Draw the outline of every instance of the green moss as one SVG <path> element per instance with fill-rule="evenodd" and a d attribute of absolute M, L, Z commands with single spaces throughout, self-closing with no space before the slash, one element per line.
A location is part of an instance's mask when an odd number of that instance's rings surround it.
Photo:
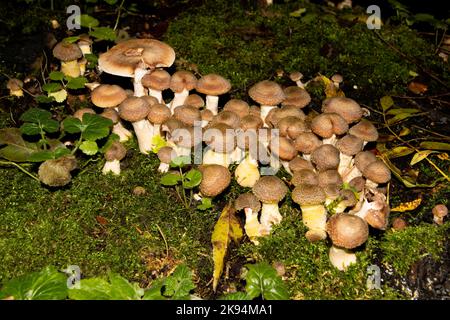
<path fill-rule="evenodd" d="M 397 274 L 404 275 L 409 271 L 413 264 L 425 257 L 430 256 L 435 260 L 439 260 L 444 248 L 443 244 L 446 239 L 446 235 L 450 227 L 450 223 L 447 223 L 442 226 L 438 226 L 429 224 L 421 224 L 417 226 L 408 227 L 402 231 L 389 231 L 385 234 L 384 238 L 380 243 L 380 247 L 383 252 L 383 262 L 391 265 Z"/>

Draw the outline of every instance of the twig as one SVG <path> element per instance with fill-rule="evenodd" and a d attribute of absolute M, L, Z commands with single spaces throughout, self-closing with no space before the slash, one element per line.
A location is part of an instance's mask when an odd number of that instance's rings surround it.
<path fill-rule="evenodd" d="M 21 166 L 18 164 L 14 162 L 10 161 L 0 161 L 0 164 L 9 165 L 13 165 L 15 166 L 23 172 L 32 178 L 37 181 L 40 181 L 39 178 L 29 172 Z"/>
<path fill-rule="evenodd" d="M 122 1 L 118 9 L 117 17 L 116 20 L 113 30 L 116 30 L 118 26 L 120 18 L 121 12 L 122 9 L 125 1 L 126 0 L 122 0 Z"/>
<path fill-rule="evenodd" d="M 162 237 L 165 244 L 166 250 L 166 259 L 169 255 L 169 249 L 167 241 L 164 234 L 158 224 L 156 224 L 156 226 L 159 232 Z"/>
<path fill-rule="evenodd" d="M 424 131 L 440 137 L 447 140 L 450 140 L 450 137 L 446 136 L 430 130 L 416 125 L 411 125 L 411 127 L 418 128 L 416 129 L 422 130 Z"/>

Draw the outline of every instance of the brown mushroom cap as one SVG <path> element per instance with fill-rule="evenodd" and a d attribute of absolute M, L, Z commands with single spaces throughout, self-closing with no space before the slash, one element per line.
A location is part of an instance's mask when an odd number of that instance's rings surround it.
<path fill-rule="evenodd" d="M 323 189 L 327 199 L 336 200 L 340 195 L 340 186 L 336 184 L 327 184 L 323 186 L 321 186 Z"/>
<path fill-rule="evenodd" d="M 323 138 L 330 138 L 333 134 L 340 135 L 345 134 L 348 130 L 348 125 L 346 121 L 339 115 L 335 113 L 323 113 L 314 118 L 311 123 L 311 130 L 316 134 Z"/>
<path fill-rule="evenodd" d="M 216 124 L 208 126 L 206 130 L 203 135 L 204 140 L 207 145 L 214 151 L 224 153 L 230 153 L 235 149 L 236 145 L 236 137 L 233 128 L 224 123 L 216 123 Z"/>
<path fill-rule="evenodd" d="M 106 160 L 108 161 L 119 160 L 119 161 L 123 159 L 126 155 L 127 150 L 126 149 L 123 145 L 123 144 L 118 141 L 114 141 L 104 154 Z"/>
<path fill-rule="evenodd" d="M 318 176 L 313 170 L 309 169 L 300 169 L 302 170 L 295 171 L 291 179 L 291 183 L 295 186 L 306 185 L 318 185 Z"/>
<path fill-rule="evenodd" d="M 285 161 L 289 161 L 296 157 L 298 153 L 293 144 L 291 140 L 285 137 L 280 137 L 277 139 L 272 139 L 269 144 L 269 150 L 270 148 L 272 154 L 277 155 L 278 155 L 279 159 Z"/>
<path fill-rule="evenodd" d="M 181 127 L 183 128 L 178 128 L 174 129 L 171 133 L 171 138 L 172 140 L 177 146 L 185 148 L 191 148 L 200 143 L 201 143 L 201 138 L 194 134 L 194 127 Z"/>
<path fill-rule="evenodd" d="M 120 104 L 118 112 L 120 117 L 126 121 L 135 122 L 145 119 L 150 111 L 150 107 L 144 98 L 137 97 L 128 97 Z"/>
<path fill-rule="evenodd" d="M 59 60 L 64 61 L 64 62 L 76 60 L 82 57 L 83 55 L 81 50 L 78 45 L 74 44 L 75 43 L 70 43 L 63 41 L 62 41 L 55 45 L 53 49 L 53 56 Z"/>
<path fill-rule="evenodd" d="M 169 133 L 173 133 L 176 129 L 185 128 L 186 126 L 184 123 L 177 119 L 172 116 L 163 123 L 161 128 L 163 132 L 164 131 Z"/>
<path fill-rule="evenodd" d="M 213 125 L 217 123 L 222 123 L 226 124 L 234 129 L 235 129 L 239 128 L 240 124 L 240 117 L 235 113 L 231 111 L 226 111 L 224 110 L 215 115 L 211 121 L 212 126 Z"/>
<path fill-rule="evenodd" d="M 377 160 L 367 165 L 362 171 L 363 175 L 368 179 L 376 183 L 380 184 L 387 183 L 391 178 L 391 173 L 389 169 L 384 163 L 384 162 L 380 160 Z"/>
<path fill-rule="evenodd" d="M 261 204 L 260 202 L 253 193 L 249 192 L 241 194 L 240 194 L 238 198 L 234 201 L 234 206 L 237 211 L 247 208 L 249 208 L 254 212 L 259 212 L 261 208 Z"/>
<path fill-rule="evenodd" d="M 117 111 L 113 108 L 108 108 L 104 110 L 100 115 L 105 118 L 110 119 L 113 123 L 114 124 L 118 123 L 120 119 Z"/>
<path fill-rule="evenodd" d="M 327 224 L 327 231 L 334 245 L 340 247 L 348 249 L 352 249 L 357 247 L 363 244 L 367 240 L 368 236 L 368 224 L 361 218 L 355 215 L 347 214 L 336 214 L 330 218 Z"/>
<path fill-rule="evenodd" d="M 307 132 L 310 130 L 309 129 L 305 122 L 299 118 L 291 116 L 287 116 L 278 121 L 276 126 L 279 130 L 280 135 L 282 136 L 286 136 L 292 139 L 296 139 L 301 133 Z"/>
<path fill-rule="evenodd" d="M 288 190 L 288 189 L 284 182 L 279 178 L 275 176 L 262 176 L 255 184 L 252 189 L 253 194 L 263 203 L 273 204 L 278 203 L 284 198 Z"/>
<path fill-rule="evenodd" d="M 117 106 L 124 101 L 127 97 L 125 90 L 119 86 L 115 85 L 101 84 L 92 91 L 91 96 L 92 103 L 96 106 L 102 108 L 112 108 Z"/>
<path fill-rule="evenodd" d="M 253 105 L 251 106 L 250 106 L 249 110 L 249 114 L 257 116 L 261 117 L 260 116 L 261 111 L 260 107 L 256 106 L 257 105 Z"/>
<path fill-rule="evenodd" d="M 352 207 L 356 205 L 357 203 L 358 202 L 354 192 L 352 190 L 346 189 L 342 189 L 344 190 L 340 190 L 341 203 L 342 203 L 347 207 Z"/>
<path fill-rule="evenodd" d="M 165 43 L 154 39 L 132 39 L 123 41 L 114 46 L 106 52 L 100 55 L 98 62 L 98 65 L 100 69 L 107 73 L 119 76 L 129 77 L 133 77 L 136 66 L 141 62 L 143 62 L 151 68 L 164 67 L 170 67 L 173 63 L 175 59 L 175 53 L 172 47 Z"/>
<path fill-rule="evenodd" d="M 172 76 L 170 82 L 170 88 L 173 92 L 178 93 L 182 92 L 183 90 L 187 90 L 189 91 L 195 88 L 197 84 L 197 79 L 193 73 L 189 71 L 183 70 L 182 70 L 175 72 Z"/>
<path fill-rule="evenodd" d="M 334 169 L 329 169 L 331 170 L 326 170 L 318 172 L 318 182 L 319 186 L 324 186 L 328 184 L 335 184 L 339 186 L 341 186 L 343 182 L 342 178 L 338 171 Z"/>
<path fill-rule="evenodd" d="M 332 81 L 338 83 L 344 82 L 343 81 L 343 76 L 339 74 L 334 74 L 331 78 Z"/>
<path fill-rule="evenodd" d="M 289 73 L 289 78 L 293 81 L 298 81 L 302 79 L 303 78 L 303 74 L 297 71 L 296 71 Z"/>
<path fill-rule="evenodd" d="M 374 125 L 369 121 L 365 119 L 362 119 L 361 121 L 349 129 L 349 133 L 365 141 L 376 141 L 378 138 L 378 132 Z"/>
<path fill-rule="evenodd" d="M 140 97 L 142 99 L 146 101 L 150 107 L 156 104 L 159 104 L 159 100 L 155 97 L 151 96 L 146 96 L 148 95 Z"/>
<path fill-rule="evenodd" d="M 158 151 L 157 155 L 159 159 L 162 163 L 169 164 L 176 156 L 176 154 L 174 152 L 173 148 L 172 148 L 168 146 L 161 147 Z"/>
<path fill-rule="evenodd" d="M 448 214 L 448 208 L 443 204 L 437 204 L 432 210 L 433 215 L 439 218 L 443 218 L 444 217 Z"/>
<path fill-rule="evenodd" d="M 397 217 L 393 220 L 392 225 L 393 229 L 399 231 L 404 230 L 407 226 L 407 222 L 401 218 L 399 217 Z"/>
<path fill-rule="evenodd" d="M 243 131 L 250 130 L 257 130 L 263 127 L 263 123 L 262 119 L 258 116 L 252 115 L 253 114 L 249 114 L 240 119 L 242 120 L 240 122 L 240 127 Z"/>
<path fill-rule="evenodd" d="M 231 174 L 228 169 L 220 165 L 213 164 L 209 165 L 203 165 L 198 168 L 202 174 L 202 180 L 199 187 L 202 194 L 207 197 L 212 197 L 216 196 L 224 191 L 229 185 L 231 181 Z"/>
<path fill-rule="evenodd" d="M 361 176 L 353 178 L 349 183 L 349 186 L 355 189 L 356 192 L 362 192 L 365 186 L 366 180 Z"/>
<path fill-rule="evenodd" d="M 363 115 L 363 111 L 358 103 L 352 99 L 344 97 L 333 97 L 324 100 L 322 106 L 322 111 L 325 113 L 338 113 L 341 117 L 345 119 L 348 124 L 359 121 Z"/>
<path fill-rule="evenodd" d="M 246 117 L 249 113 L 249 107 L 248 103 L 242 100 L 238 99 L 231 99 L 226 103 L 225 104 L 223 110 L 226 111 L 231 111 L 235 113 L 241 118 Z"/>
<path fill-rule="evenodd" d="M 306 90 L 301 88 L 297 86 L 291 86 L 284 89 L 285 97 L 281 104 L 284 106 L 291 105 L 289 106 L 294 106 L 298 108 L 303 108 L 307 106 L 311 101 L 311 98 L 309 94 Z"/>
<path fill-rule="evenodd" d="M 23 81 L 19 80 L 21 79 L 14 78 L 12 78 L 8 80 L 7 85 L 7 89 L 14 91 L 21 90 L 23 87 Z"/>
<path fill-rule="evenodd" d="M 185 124 L 189 126 L 193 126 L 195 121 L 201 121 L 201 115 L 200 110 L 194 107 L 187 105 L 183 105 L 175 108 L 174 111 L 173 116 Z"/>
<path fill-rule="evenodd" d="M 162 69 L 158 69 L 151 72 L 152 73 L 148 73 L 142 78 L 141 82 L 144 87 L 149 88 L 156 90 L 162 91 L 168 89 L 170 85 L 171 76 L 168 72 Z"/>
<path fill-rule="evenodd" d="M 311 161 L 316 167 L 320 171 L 331 169 L 335 169 L 339 166 L 340 160 L 339 150 L 334 146 L 329 144 L 325 144 L 320 146 L 311 153 Z"/>
<path fill-rule="evenodd" d="M 199 109 L 205 106 L 205 102 L 202 97 L 196 94 L 191 94 L 185 99 L 184 103 L 185 105 L 189 105 L 197 108 L 198 109 Z"/>
<path fill-rule="evenodd" d="M 169 108 L 164 104 L 162 104 L 158 103 L 151 106 L 147 118 L 151 123 L 156 124 L 161 124 L 163 123 L 171 117 L 171 112 Z"/>
<path fill-rule="evenodd" d="M 207 74 L 199 79 L 196 86 L 196 90 L 201 93 L 208 95 L 218 96 L 227 93 L 231 89 L 231 85 L 229 81 L 221 76 L 216 74 Z"/>
<path fill-rule="evenodd" d="M 91 108 L 84 108 L 77 110 L 73 115 L 73 116 L 81 121 L 82 121 L 83 116 L 85 113 L 92 114 L 96 114 L 96 112 Z"/>
<path fill-rule="evenodd" d="M 326 196 L 324 190 L 320 187 L 316 185 L 306 184 L 296 186 L 292 192 L 292 200 L 301 206 L 316 205 L 322 204 L 326 200 Z"/>
<path fill-rule="evenodd" d="M 297 171 L 305 169 L 314 170 L 314 168 L 310 161 L 308 161 L 303 158 L 299 156 L 297 156 L 289 162 L 289 169 L 294 173 Z"/>
<path fill-rule="evenodd" d="M 210 122 L 214 117 L 214 115 L 212 111 L 208 109 L 204 109 L 202 110 L 201 111 L 201 120 L 204 121 Z"/>
<path fill-rule="evenodd" d="M 253 100 L 262 105 L 274 106 L 279 104 L 285 99 L 285 95 L 280 85 L 275 82 L 267 80 L 265 80 L 257 83 L 250 88 L 248 92 L 249 95 Z"/>
<path fill-rule="evenodd" d="M 343 137 L 337 141 L 336 146 L 339 150 L 342 153 L 349 156 L 352 156 L 356 154 L 362 150 L 363 146 L 363 141 L 359 138 L 351 134 L 348 134 Z"/>
<path fill-rule="evenodd" d="M 322 141 L 313 133 L 309 132 L 303 132 L 305 133 L 300 133 L 297 137 L 294 142 L 294 146 L 296 150 L 304 154 L 310 154 L 315 150 L 322 145 Z"/>
<path fill-rule="evenodd" d="M 368 151 L 361 151 L 355 155 L 354 161 L 357 168 L 362 172 L 363 172 L 366 167 L 371 163 L 376 161 L 377 159 L 375 155 L 372 152 Z"/>

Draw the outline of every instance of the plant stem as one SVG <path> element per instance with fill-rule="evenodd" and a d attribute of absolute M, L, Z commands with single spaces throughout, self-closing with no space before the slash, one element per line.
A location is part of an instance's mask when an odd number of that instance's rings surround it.
<path fill-rule="evenodd" d="M 29 176 L 37 181 L 40 181 L 39 178 L 34 175 L 18 164 L 14 162 L 10 161 L 0 161 L 0 164 L 9 165 L 13 165 L 15 166 L 23 172 Z"/>
<path fill-rule="evenodd" d="M 121 11 L 123 7 L 125 0 L 122 0 L 122 1 L 118 9 L 117 17 L 116 20 L 113 30 L 116 30 L 118 26 L 120 18 Z"/>
<path fill-rule="evenodd" d="M 165 244 L 166 252 L 166 259 L 169 255 L 169 249 L 167 241 L 164 234 L 158 224 L 156 224 L 156 226 L 159 232 L 162 237 Z"/>
<path fill-rule="evenodd" d="M 71 155 L 74 155 L 75 153 L 78 149 L 81 144 L 83 137 L 81 134 L 80 137 L 76 144 L 75 143 L 75 148 L 71 151 Z"/>

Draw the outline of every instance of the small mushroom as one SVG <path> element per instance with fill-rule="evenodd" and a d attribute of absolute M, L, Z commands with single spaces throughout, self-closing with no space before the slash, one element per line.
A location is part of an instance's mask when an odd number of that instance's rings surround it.
<path fill-rule="evenodd" d="M 311 130 L 317 135 L 323 138 L 323 144 L 328 144 L 335 145 L 337 141 L 337 137 L 336 136 L 345 134 L 349 128 L 346 120 L 336 113 L 323 113 L 314 118 L 311 123 Z"/>
<path fill-rule="evenodd" d="M 378 140 L 379 135 L 377 130 L 373 124 L 369 121 L 363 118 L 360 122 L 353 126 L 349 129 L 349 133 L 359 138 L 364 141 L 363 146 L 364 147 L 368 142 L 372 142 Z"/>
<path fill-rule="evenodd" d="M 169 108 L 164 104 L 158 103 L 151 105 L 149 112 L 147 116 L 147 120 L 153 125 L 152 134 L 152 145 L 153 143 L 153 137 L 160 135 L 160 131 L 161 125 L 171 117 L 171 113 Z"/>
<path fill-rule="evenodd" d="M 172 147 L 166 146 L 162 147 L 158 151 L 157 155 L 161 163 L 160 164 L 158 168 L 158 172 L 164 173 L 168 171 L 169 170 L 171 161 L 176 157 L 176 154 Z"/>
<path fill-rule="evenodd" d="M 229 170 L 223 166 L 214 164 L 209 165 L 202 165 L 198 168 L 202 174 L 202 180 L 199 187 L 202 195 L 206 197 L 214 197 L 222 193 L 229 185 L 231 181 L 231 174 Z"/>
<path fill-rule="evenodd" d="M 190 104 L 185 102 L 185 101 L 189 95 L 189 91 L 194 89 L 196 87 L 198 80 L 192 72 L 184 70 L 176 71 L 172 76 L 170 80 L 170 88 L 174 93 L 174 97 L 170 104 L 170 108 L 173 114 L 175 108 L 184 104 Z"/>
<path fill-rule="evenodd" d="M 223 123 L 218 123 L 213 126 L 210 126 L 204 131 L 203 138 L 205 142 L 208 146 L 205 150 L 203 157 L 203 164 L 216 164 L 221 165 L 227 168 L 233 161 L 233 152 L 235 152 L 236 144 L 236 140 L 235 131 L 229 126 Z"/>
<path fill-rule="evenodd" d="M 328 144 L 325 144 L 320 146 L 313 151 L 311 155 L 311 161 L 316 167 L 320 171 L 331 169 L 337 169 L 339 165 L 340 158 L 338 149 L 332 145 Z"/>
<path fill-rule="evenodd" d="M 300 109 L 304 108 L 311 102 L 311 98 L 308 92 L 304 89 L 300 88 L 297 86 L 292 86 L 288 87 L 283 90 L 285 94 L 285 99 L 281 102 L 282 106 L 293 106 Z"/>
<path fill-rule="evenodd" d="M 437 204 L 432 210 L 433 216 L 433 220 L 436 224 L 441 225 L 442 225 L 445 217 L 448 213 L 448 208 L 443 204 Z"/>
<path fill-rule="evenodd" d="M 353 165 L 353 158 L 358 152 L 362 151 L 363 145 L 363 140 L 351 134 L 348 134 L 343 137 L 337 141 L 336 146 L 340 152 L 340 161 L 338 169 L 339 173 L 344 176 L 350 171 Z"/>
<path fill-rule="evenodd" d="M 249 89 L 248 93 L 251 98 L 255 101 L 261 105 L 260 109 L 261 111 L 260 116 L 265 123 L 265 119 L 271 109 L 277 108 L 277 105 L 281 103 L 285 99 L 285 95 L 280 85 L 272 81 L 265 80 L 257 83 Z"/>
<path fill-rule="evenodd" d="M 242 194 L 235 200 L 234 204 L 236 211 L 244 210 L 245 216 L 245 224 L 244 229 L 251 242 L 257 245 L 259 244 L 258 238 L 265 235 L 265 231 L 258 219 L 258 215 L 261 208 L 261 204 L 255 195 L 254 196 L 251 192 Z"/>
<path fill-rule="evenodd" d="M 308 161 L 312 160 L 311 159 L 311 155 L 316 149 L 322 145 L 322 142 L 314 133 L 310 132 L 303 132 L 305 133 L 300 133 L 297 137 L 294 142 L 294 146 L 298 152 L 302 153 L 303 158 Z"/>
<path fill-rule="evenodd" d="M 336 113 L 346 120 L 347 123 L 350 124 L 358 121 L 362 118 L 363 114 L 363 110 L 357 102 L 352 99 L 344 97 L 331 97 L 333 98 L 328 98 L 323 101 L 322 106 L 322 112 L 327 113 Z"/>
<path fill-rule="evenodd" d="M 155 97 L 159 103 L 165 104 L 162 95 L 162 91 L 168 89 L 170 85 L 171 76 L 168 72 L 162 69 L 157 69 L 153 71 L 144 75 L 141 81 L 144 87 L 148 88 L 149 92 L 149 96 Z"/>
<path fill-rule="evenodd" d="M 303 74 L 297 71 L 293 71 L 295 72 L 290 73 L 289 78 L 297 84 L 297 86 L 303 89 L 305 88 L 305 84 L 302 83 L 301 79 L 303 78 Z"/>
<path fill-rule="evenodd" d="M 262 225 L 267 231 L 267 233 L 271 233 L 272 225 L 277 225 L 282 221 L 282 217 L 279 211 L 278 203 L 284 198 L 288 190 L 285 184 L 282 180 L 275 176 L 263 176 L 255 184 L 252 189 L 253 194 L 263 203 L 261 212 L 261 216 L 260 220 Z"/>
<path fill-rule="evenodd" d="M 64 41 L 60 41 L 53 49 L 53 56 L 61 61 L 61 71 L 67 76 L 74 77 L 79 77 L 81 73 L 80 72 L 80 68 L 77 60 L 83 56 L 82 52 L 79 47 L 79 46 L 73 43 L 69 43 Z"/>
<path fill-rule="evenodd" d="M 200 109 L 204 107 L 205 106 L 205 102 L 202 97 L 196 94 L 191 94 L 189 95 L 188 95 L 183 104 L 183 105 L 187 105 L 192 106 L 198 109 Z"/>
<path fill-rule="evenodd" d="M 126 155 L 126 149 L 123 145 L 123 144 L 118 141 L 114 141 L 111 145 L 106 151 L 104 155 L 106 161 L 102 170 L 102 173 L 105 174 L 112 173 L 116 175 L 120 175 L 121 170 L 120 166 L 120 162 Z"/>
<path fill-rule="evenodd" d="M 218 107 L 219 95 L 222 95 L 228 92 L 231 88 L 231 83 L 226 79 L 219 75 L 215 74 L 207 74 L 200 78 L 197 83 L 196 88 L 197 91 L 206 95 L 206 109 L 209 109 L 215 116 L 218 112 Z"/>
<path fill-rule="evenodd" d="M 39 180 L 46 185 L 53 187 L 59 187 L 67 185 L 71 180 L 71 176 L 70 172 L 77 168 L 77 159 L 73 156 L 66 156 L 56 159 L 46 160 L 39 166 L 38 175 Z"/>
<path fill-rule="evenodd" d="M 15 78 L 11 78 L 7 83 L 7 88 L 9 91 L 10 92 L 10 96 L 22 97 L 24 95 L 23 90 L 23 81 L 20 80 Z"/>
<path fill-rule="evenodd" d="M 223 110 L 226 111 L 231 111 L 237 114 L 241 119 L 248 115 L 249 115 L 249 107 L 248 103 L 242 100 L 238 99 L 230 99 L 224 106 Z"/>

